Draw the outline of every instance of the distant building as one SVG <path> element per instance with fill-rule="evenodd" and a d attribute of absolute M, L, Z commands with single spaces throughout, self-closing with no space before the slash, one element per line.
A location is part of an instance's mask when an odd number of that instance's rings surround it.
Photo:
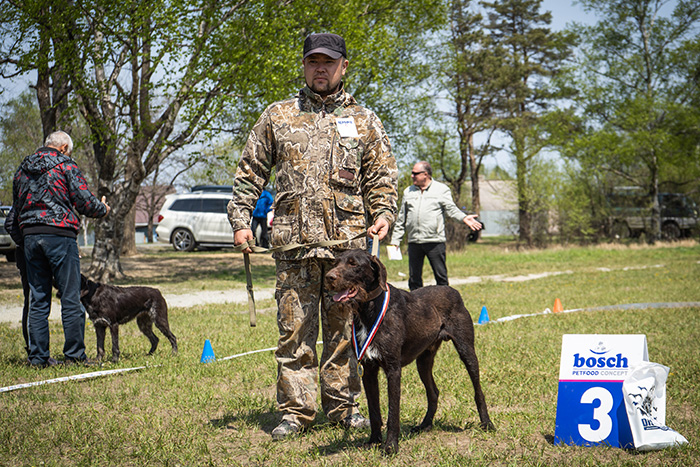
<path fill-rule="evenodd" d="M 511 180 L 490 180 L 480 179 L 479 184 L 479 191 L 481 206 L 480 218 L 485 226 L 482 235 L 486 236 L 517 235 L 518 231 L 518 208 L 516 186 L 515 181 Z M 465 189 L 468 194 L 471 189 L 471 182 L 468 182 Z"/>
<path fill-rule="evenodd" d="M 166 195 L 177 192 L 172 185 L 157 185 L 155 186 L 141 186 L 139 194 L 135 202 L 135 227 L 136 243 L 147 243 L 148 222 L 149 216 L 152 217 L 153 239 L 155 243 L 156 240 L 155 228 L 158 226 L 158 218 L 160 210 L 165 200 Z"/>

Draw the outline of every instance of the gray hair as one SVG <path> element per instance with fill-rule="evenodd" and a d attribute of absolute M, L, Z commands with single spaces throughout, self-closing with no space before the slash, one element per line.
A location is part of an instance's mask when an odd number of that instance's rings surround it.
<path fill-rule="evenodd" d="M 55 131 L 48 136 L 45 141 L 44 146 L 59 149 L 65 145 L 68 145 L 67 155 L 71 156 L 73 148 L 73 142 L 70 136 L 66 132 L 60 131 Z"/>

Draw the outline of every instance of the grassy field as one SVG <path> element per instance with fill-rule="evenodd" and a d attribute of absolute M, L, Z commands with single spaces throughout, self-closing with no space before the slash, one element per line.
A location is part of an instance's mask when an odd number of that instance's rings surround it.
<path fill-rule="evenodd" d="M 700 244 L 693 242 L 647 246 L 606 246 L 559 248 L 521 251 L 510 244 L 488 240 L 449 255 L 448 266 L 451 279 L 468 279 L 467 284 L 457 285 L 475 321 L 485 305 L 492 323 L 476 327 L 476 344 L 481 366 L 482 384 L 496 432 L 480 431 L 470 380 L 451 344 L 444 345 L 436 360 L 435 378 L 442 395 L 433 431 L 417 435 L 408 434 L 411 427 L 420 423 L 425 410 L 425 393 L 412 364 L 403 372 L 400 452 L 388 459 L 378 450 L 363 447 L 369 432 L 348 432 L 331 424 L 319 413 L 314 428 L 299 438 L 273 443 L 269 434 L 279 421 L 275 405 L 276 365 L 271 350 L 206 364 L 199 362 L 205 338 L 211 340 L 217 359 L 276 346 L 276 309 L 272 300 L 258 302 L 258 327 L 248 327 L 247 305 L 204 305 L 169 310 L 171 327 L 178 338 L 180 353 L 174 358 L 164 337 L 156 354 L 147 358 L 148 343 L 133 322 L 120 328 L 122 358 L 119 364 L 104 363 L 103 369 L 148 368 L 94 379 L 43 385 L 0 394 L 0 465 L 183 465 L 339 466 L 568 465 L 700 465 L 700 307 L 626 309 L 538 315 L 505 322 L 493 322 L 499 317 L 542 312 L 559 298 L 567 309 L 641 303 L 700 302 Z M 672 367 L 667 384 L 667 425 L 685 436 L 690 444 L 674 449 L 645 453 L 602 447 L 553 446 L 562 334 L 646 334 L 650 360 Z M 174 253 L 153 250 L 124 263 L 129 278 L 121 283 L 149 283 L 171 293 L 243 287 L 240 254 L 216 252 Z M 13 323 L 0 324 L 0 387 L 94 371 L 60 367 L 37 370 L 25 366 L 20 329 Z M 273 285 L 274 264 L 268 258 L 256 257 L 253 262 L 256 288 Z M 404 281 L 408 261 L 386 262 L 390 282 Z M 51 322 L 52 354 L 60 357 L 63 340 L 60 323 Z M 95 330 L 89 323 L 85 334 L 89 355 L 95 357 Z M 382 402 L 386 406 L 385 380 L 381 380 Z M 7 285 L 16 294 L 16 283 Z M 366 413 L 363 395 L 360 408 Z M 426 267 L 425 278 L 433 277 Z"/>

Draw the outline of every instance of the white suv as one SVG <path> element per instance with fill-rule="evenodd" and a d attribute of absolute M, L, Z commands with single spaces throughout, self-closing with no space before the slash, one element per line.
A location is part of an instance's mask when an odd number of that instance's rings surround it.
<path fill-rule="evenodd" d="M 228 201 L 232 199 L 231 190 L 227 193 L 206 191 L 167 195 L 159 216 L 159 223 L 156 229 L 158 241 L 165 243 L 171 243 L 176 251 L 191 251 L 198 246 L 209 247 L 233 247 L 233 232 L 228 219 L 227 210 Z"/>
<path fill-rule="evenodd" d="M 15 243 L 5 229 L 4 225 L 6 218 L 9 214 L 11 206 L 0 206 L 0 253 L 6 256 L 8 262 L 15 262 L 15 250 L 16 246 Z"/>

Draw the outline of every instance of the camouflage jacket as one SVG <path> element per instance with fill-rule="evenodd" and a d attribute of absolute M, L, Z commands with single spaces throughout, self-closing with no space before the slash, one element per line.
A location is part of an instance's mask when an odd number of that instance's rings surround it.
<path fill-rule="evenodd" d="M 393 225 L 397 212 L 397 169 L 388 138 L 378 117 L 372 112 L 360 105 L 342 89 L 325 100 L 305 86 L 294 98 L 272 104 L 261 115 L 250 134 L 238 166 L 233 188 L 233 197 L 228 206 L 229 219 L 234 231 L 250 227 L 251 214 L 258 198 L 269 179 L 272 168 L 276 168 L 276 194 L 273 207 L 274 217 L 270 241 L 273 247 L 296 243 L 305 244 L 328 240 L 351 239 L 381 216 Z M 274 253 L 278 259 L 299 259 L 311 257 L 333 258 L 332 252 L 326 248 L 303 249 Z M 366 238 L 339 245 L 336 249 L 366 248 Z M 347 136 L 356 127 L 357 136 Z M 353 120 L 355 125 L 347 124 L 348 120 Z M 351 127 L 349 132 L 341 128 Z"/>

